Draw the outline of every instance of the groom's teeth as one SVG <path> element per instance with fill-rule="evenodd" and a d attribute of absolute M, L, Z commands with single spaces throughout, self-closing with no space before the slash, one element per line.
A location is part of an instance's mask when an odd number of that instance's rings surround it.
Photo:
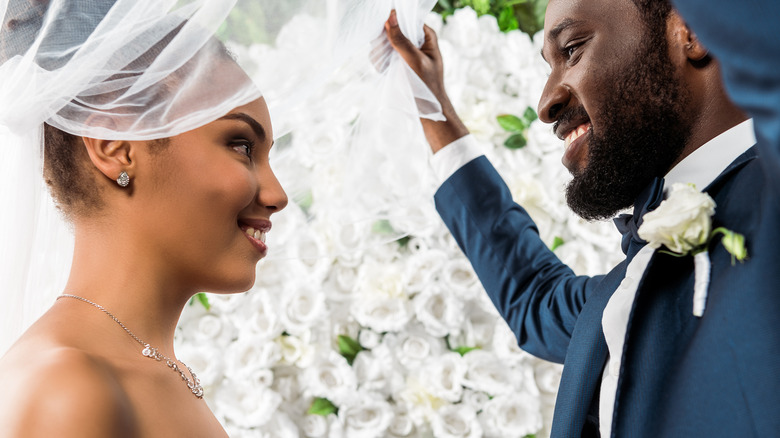
<path fill-rule="evenodd" d="M 261 237 L 263 233 L 259 230 L 255 230 L 257 231 L 254 231 L 253 236 L 254 238 L 259 240 Z"/>
<path fill-rule="evenodd" d="M 575 141 L 581 136 L 585 134 L 590 128 L 590 124 L 583 124 L 574 129 L 566 136 L 564 140 L 566 149 Z"/>
<path fill-rule="evenodd" d="M 266 233 L 261 233 L 260 237 L 258 238 L 262 241 L 261 242 L 265 243 L 266 241 Z"/>

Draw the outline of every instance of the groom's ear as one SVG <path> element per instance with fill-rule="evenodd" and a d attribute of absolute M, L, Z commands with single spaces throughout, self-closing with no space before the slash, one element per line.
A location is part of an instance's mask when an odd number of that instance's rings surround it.
<path fill-rule="evenodd" d="M 667 36 L 669 40 L 669 50 L 673 60 L 678 59 L 685 62 L 689 62 L 695 65 L 705 63 L 708 59 L 709 51 L 701 42 L 693 31 L 687 24 L 676 10 L 671 13 L 667 23 Z"/>

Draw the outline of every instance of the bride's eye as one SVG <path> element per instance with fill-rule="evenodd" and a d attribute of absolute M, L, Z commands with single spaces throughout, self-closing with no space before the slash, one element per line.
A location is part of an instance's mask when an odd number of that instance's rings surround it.
<path fill-rule="evenodd" d="M 238 140 L 231 142 L 230 146 L 237 152 L 241 154 L 246 156 L 251 159 L 254 147 L 254 143 L 248 140 Z"/>

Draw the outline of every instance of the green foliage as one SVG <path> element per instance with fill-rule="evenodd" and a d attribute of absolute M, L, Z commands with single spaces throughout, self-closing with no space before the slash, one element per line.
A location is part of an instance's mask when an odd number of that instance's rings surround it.
<path fill-rule="evenodd" d="M 198 293 L 190 299 L 189 304 L 189 305 L 193 305 L 196 301 L 200 303 L 207 311 L 209 311 L 211 307 L 209 300 L 206 294 L 204 293 Z"/>
<path fill-rule="evenodd" d="M 555 236 L 552 244 L 550 248 L 553 252 L 554 251 L 559 247 L 565 243 L 563 239 L 559 236 Z"/>
<path fill-rule="evenodd" d="M 505 130 L 511 132 L 521 132 L 528 128 L 526 122 L 522 119 L 516 116 L 509 114 L 501 115 L 497 117 L 498 124 Z"/>
<path fill-rule="evenodd" d="M 455 352 L 456 352 L 462 356 L 463 356 L 467 353 L 474 350 L 481 349 L 478 347 L 473 347 L 461 346 L 453 349 L 451 350 Z"/>
<path fill-rule="evenodd" d="M 496 16 L 500 30 L 507 32 L 518 29 L 532 36 L 543 28 L 544 16 L 548 0 L 439 0 L 434 10 L 442 15 L 445 19 L 456 10 L 465 7 L 470 7 L 476 11 L 479 16 L 486 15 Z"/>
<path fill-rule="evenodd" d="M 348 336 L 344 335 L 339 335 L 337 340 L 340 354 L 347 359 L 348 363 L 352 365 L 356 357 L 359 352 L 365 350 L 357 341 Z"/>
<path fill-rule="evenodd" d="M 509 114 L 499 115 L 496 119 L 502 128 L 512 134 L 503 144 L 510 149 L 519 149 L 527 145 L 527 131 L 533 121 L 538 118 L 536 112 L 529 106 L 524 112 L 522 117 Z"/>
<path fill-rule="evenodd" d="M 504 143 L 504 146 L 510 149 L 518 149 L 522 148 L 527 145 L 527 140 L 524 134 L 519 133 L 511 135 Z"/>
<path fill-rule="evenodd" d="M 334 405 L 331 401 L 325 398 L 315 398 L 312 404 L 307 413 L 313 415 L 327 416 L 331 414 L 336 414 L 338 411 L 338 407 Z"/>

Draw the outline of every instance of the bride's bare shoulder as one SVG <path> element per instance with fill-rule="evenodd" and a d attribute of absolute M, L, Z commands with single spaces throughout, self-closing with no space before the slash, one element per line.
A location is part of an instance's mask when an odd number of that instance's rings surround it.
<path fill-rule="evenodd" d="M 0 387 L 5 388 L 0 394 L 0 424 L 4 425 L 0 434 L 0 438 L 13 437 L 103 437 L 107 436 L 124 437 L 134 436 L 134 423 L 131 406 L 115 375 L 103 361 L 77 348 L 54 345 L 36 345 L 32 343 L 21 342 L 12 348 L 0 361 Z"/>

